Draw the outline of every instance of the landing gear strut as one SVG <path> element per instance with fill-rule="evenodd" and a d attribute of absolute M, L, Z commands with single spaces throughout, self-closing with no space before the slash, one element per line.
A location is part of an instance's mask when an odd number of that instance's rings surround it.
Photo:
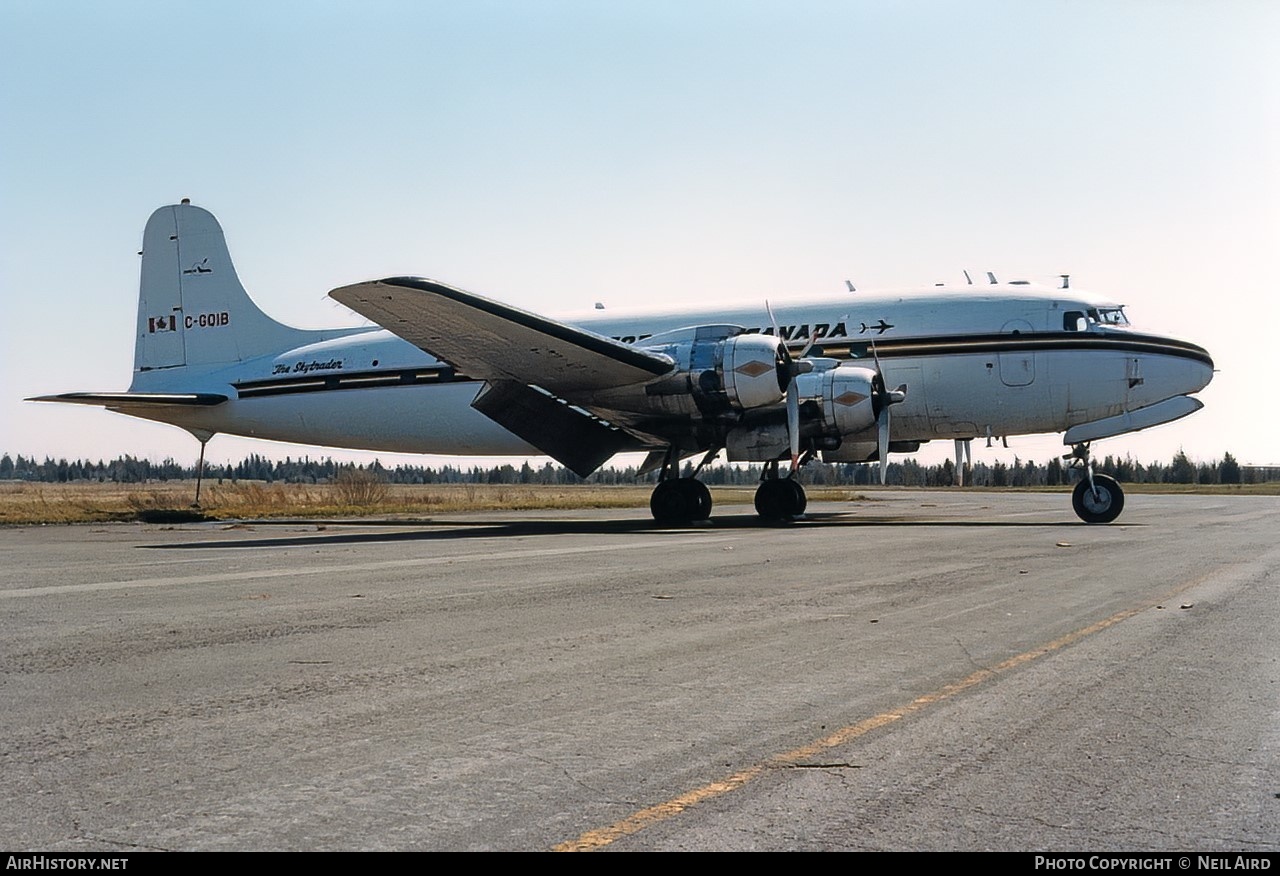
<path fill-rule="evenodd" d="M 679 456 L 673 447 L 668 453 L 660 474 L 661 479 L 651 494 L 650 507 L 652 515 L 657 522 L 667 525 L 681 525 L 708 519 L 713 505 L 712 498 L 707 487 L 696 479 L 697 472 L 718 453 L 718 448 L 710 451 L 691 477 L 678 477 Z"/>
<path fill-rule="evenodd" d="M 801 484 L 794 478 L 798 465 L 785 479 L 778 476 L 778 461 L 774 460 L 766 464 L 762 480 L 756 492 L 754 502 L 756 510 L 760 517 L 769 521 L 791 520 L 802 515 L 807 505 L 807 498 Z"/>
<path fill-rule="evenodd" d="M 216 433 L 208 432 L 201 430 L 189 430 L 194 437 L 199 441 L 200 451 L 196 471 L 197 476 L 194 500 L 190 507 L 194 509 L 200 509 L 200 497 L 204 471 L 205 452 L 207 444 Z"/>
<path fill-rule="evenodd" d="M 1110 523 L 1120 515 L 1124 506 L 1124 495 L 1120 483 L 1108 476 L 1094 473 L 1088 443 L 1073 445 L 1072 451 L 1064 457 L 1075 461 L 1084 471 L 1084 476 L 1075 486 L 1072 497 L 1073 508 L 1078 517 L 1086 523 Z"/>

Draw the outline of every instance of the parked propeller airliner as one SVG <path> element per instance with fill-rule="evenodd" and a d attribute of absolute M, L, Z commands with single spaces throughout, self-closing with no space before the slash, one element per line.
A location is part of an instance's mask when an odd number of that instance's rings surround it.
<path fill-rule="evenodd" d="M 959 473 L 973 438 L 1059 432 L 1084 473 L 1072 496 L 1076 513 L 1086 522 L 1110 522 L 1123 510 L 1123 490 L 1114 480 L 1091 470 L 1089 442 L 1176 420 L 1203 407 L 1192 395 L 1210 382 L 1214 367 L 1207 350 L 1185 341 L 1135 332 L 1118 304 L 1067 287 L 1049 288 L 1025 282 L 933 287 L 908 292 L 836 294 L 789 300 L 774 312 L 765 304 L 705 303 L 659 312 L 597 310 L 559 322 L 431 280 L 399 276 L 337 288 L 329 294 L 378 326 L 308 331 L 280 324 L 258 309 L 236 276 L 221 227 L 210 213 L 187 202 L 157 209 L 145 228 L 133 382 L 128 392 L 66 393 L 35 400 L 87 404 L 184 428 L 203 444 L 219 433 L 315 445 L 451 455 L 548 455 L 584 477 L 621 451 L 648 451 L 644 469 L 661 471 L 650 505 L 655 518 L 668 524 L 704 519 L 711 515 L 711 496 L 700 480 L 679 475 L 683 458 L 701 455 L 696 473 L 722 451 L 730 461 L 765 462 L 755 508 L 767 520 L 802 515 L 806 496 L 794 473 L 813 458 L 837 462 L 879 461 L 882 481 L 889 452 L 912 452 L 929 440 L 954 439 Z"/>

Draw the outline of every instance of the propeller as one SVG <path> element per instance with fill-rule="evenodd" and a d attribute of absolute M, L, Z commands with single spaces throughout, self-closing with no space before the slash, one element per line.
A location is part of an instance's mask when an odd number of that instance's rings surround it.
<path fill-rule="evenodd" d="M 796 471 L 800 454 L 800 419 L 797 377 L 813 370 L 813 362 L 805 358 L 817 340 L 816 334 L 810 337 L 798 357 L 794 357 L 780 337 L 777 319 L 767 299 L 765 304 L 775 338 L 779 338 L 778 349 L 778 366 L 781 383 L 784 376 L 787 383 L 785 392 L 787 425 L 792 474 Z M 904 402 L 908 386 L 904 383 L 894 390 L 887 390 L 874 340 L 871 340 L 871 350 L 875 363 L 875 377 L 873 383 L 873 403 L 876 414 L 878 457 L 880 461 L 880 480 L 883 485 L 887 480 L 888 450 L 891 434 L 891 406 Z"/>
<path fill-rule="evenodd" d="M 804 359 L 817 338 L 811 337 L 798 357 L 793 357 L 784 341 L 780 338 L 778 322 L 767 299 L 765 305 L 773 330 L 774 337 L 778 339 L 779 359 L 780 370 L 784 371 L 788 379 L 785 392 L 787 424 L 792 475 L 796 472 L 800 451 L 800 419 L 797 377 L 812 370 L 814 364 Z"/>
<path fill-rule="evenodd" d="M 797 387 L 794 375 L 788 387 L 786 398 L 787 425 L 790 444 L 791 470 L 795 471 L 800 453 L 800 441 L 799 404 Z"/>
<path fill-rule="evenodd" d="M 896 390 L 887 391 L 878 354 L 873 339 L 871 349 L 875 363 L 875 376 L 873 384 L 873 403 L 876 414 L 877 432 L 877 454 L 879 462 L 881 485 L 885 484 L 887 480 L 888 455 L 891 432 L 891 407 L 904 401 L 906 397 L 907 385 L 902 383 Z"/>

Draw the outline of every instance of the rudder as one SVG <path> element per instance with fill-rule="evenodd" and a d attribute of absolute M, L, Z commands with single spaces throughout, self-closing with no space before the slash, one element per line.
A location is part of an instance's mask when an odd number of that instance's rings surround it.
<path fill-rule="evenodd" d="M 286 348 L 307 332 L 281 324 L 258 309 L 237 277 L 220 224 L 210 212 L 186 202 L 157 209 L 151 216 L 144 231 L 134 373 L 191 366 L 229 364 Z"/>

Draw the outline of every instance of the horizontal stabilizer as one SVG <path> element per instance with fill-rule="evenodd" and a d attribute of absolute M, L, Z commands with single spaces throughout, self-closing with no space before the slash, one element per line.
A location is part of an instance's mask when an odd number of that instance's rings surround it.
<path fill-rule="evenodd" d="M 104 406 L 110 408 L 168 406 L 210 406 L 220 404 L 228 400 L 228 396 L 212 393 L 147 393 L 113 392 L 96 393 L 84 392 L 74 392 L 64 394 L 34 397 L 26 399 L 27 401 L 50 402 Z"/>
<path fill-rule="evenodd" d="M 632 346 L 427 279 L 404 277 L 357 284 L 332 290 L 329 296 L 398 336 L 471 376 L 493 381 L 508 380 L 541 386 L 559 397 L 571 397 L 575 394 L 646 382 L 670 372 L 675 365 L 669 357 Z"/>
<path fill-rule="evenodd" d="M 545 393 L 515 381 L 494 381 L 489 383 L 472 404 L 474 408 L 582 477 L 588 476 L 615 454 L 625 449 L 636 449 L 636 442 L 628 434 L 610 426 L 604 422 Z"/>

